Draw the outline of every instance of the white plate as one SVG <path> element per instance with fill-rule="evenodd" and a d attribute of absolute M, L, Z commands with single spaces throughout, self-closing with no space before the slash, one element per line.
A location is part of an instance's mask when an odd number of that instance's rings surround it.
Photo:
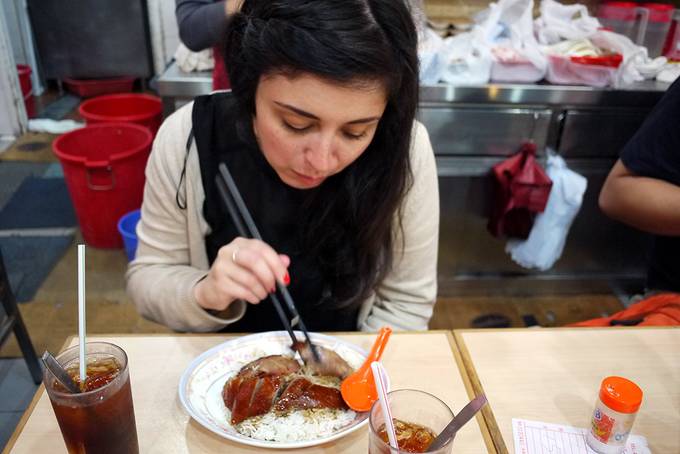
<path fill-rule="evenodd" d="M 222 398 L 222 389 L 228 378 L 238 372 L 243 366 L 251 361 L 266 355 L 281 354 L 291 355 L 289 335 L 284 331 L 276 331 L 255 334 L 237 338 L 214 347 L 197 357 L 187 368 L 181 378 L 179 388 L 179 397 L 182 404 L 191 417 L 203 426 L 216 434 L 233 441 L 257 447 L 283 449 L 308 447 L 331 441 L 353 432 L 368 423 L 368 412 L 358 413 L 353 422 L 330 435 L 315 439 L 295 442 L 279 442 L 258 440 L 238 433 L 230 424 Z M 363 349 L 335 337 L 310 332 L 310 337 L 315 344 L 335 351 L 355 369 L 361 366 L 367 354 Z M 299 339 L 303 339 L 302 333 L 295 332 Z"/>

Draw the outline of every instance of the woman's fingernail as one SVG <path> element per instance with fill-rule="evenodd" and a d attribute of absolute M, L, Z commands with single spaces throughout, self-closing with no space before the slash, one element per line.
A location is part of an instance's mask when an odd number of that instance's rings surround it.
<path fill-rule="evenodd" d="M 272 287 L 270 290 L 270 293 L 274 293 L 276 289 L 274 288 L 276 287 Z"/>
<path fill-rule="evenodd" d="M 290 277 L 288 272 L 286 272 L 286 273 L 283 280 L 284 283 L 287 287 L 290 283 Z"/>

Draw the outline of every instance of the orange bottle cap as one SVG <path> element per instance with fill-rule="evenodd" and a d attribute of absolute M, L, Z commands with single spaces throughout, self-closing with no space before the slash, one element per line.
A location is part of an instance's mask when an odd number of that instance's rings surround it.
<path fill-rule="evenodd" d="M 599 397 L 603 404 L 615 411 L 622 413 L 634 413 L 638 411 L 642 401 L 643 392 L 635 383 L 625 378 L 616 376 L 606 377 L 602 382 L 599 393 Z"/>

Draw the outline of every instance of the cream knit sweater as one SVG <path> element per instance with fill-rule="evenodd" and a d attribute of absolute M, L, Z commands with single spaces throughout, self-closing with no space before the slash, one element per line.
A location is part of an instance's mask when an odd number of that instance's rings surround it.
<path fill-rule="evenodd" d="M 129 266 L 126 276 L 128 293 L 143 316 L 178 331 L 216 331 L 240 319 L 248 308 L 244 301 L 233 302 L 226 311 L 215 317 L 197 305 L 192 289 L 207 273 L 209 267 L 204 239 L 210 228 L 202 214 L 204 196 L 195 141 L 187 158 L 185 179 L 180 189 L 180 198 L 186 201 L 186 209 L 179 209 L 175 198 L 186 153 L 185 147 L 191 127 L 192 102 L 168 117 L 158 132 L 147 167 L 141 220 L 137 227 L 138 245 L 136 258 Z M 416 122 L 411 155 L 414 181 L 403 202 L 403 242 L 397 238 L 393 269 L 363 304 L 357 322 L 357 328 L 363 331 L 374 331 L 385 325 L 404 330 L 425 330 L 431 317 L 437 289 L 436 280 L 439 217 L 438 185 L 434 155 L 426 129 Z"/>

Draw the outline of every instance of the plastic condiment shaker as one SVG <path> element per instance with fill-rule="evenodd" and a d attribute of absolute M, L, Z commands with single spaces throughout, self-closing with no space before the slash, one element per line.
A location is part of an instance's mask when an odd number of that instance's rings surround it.
<path fill-rule="evenodd" d="M 590 430 L 586 437 L 587 443 L 595 452 L 602 454 L 618 454 L 624 451 L 626 441 L 631 430 L 637 413 L 642 401 L 643 392 L 636 384 L 626 378 L 615 376 L 609 376 L 602 381 L 592 418 Z"/>

